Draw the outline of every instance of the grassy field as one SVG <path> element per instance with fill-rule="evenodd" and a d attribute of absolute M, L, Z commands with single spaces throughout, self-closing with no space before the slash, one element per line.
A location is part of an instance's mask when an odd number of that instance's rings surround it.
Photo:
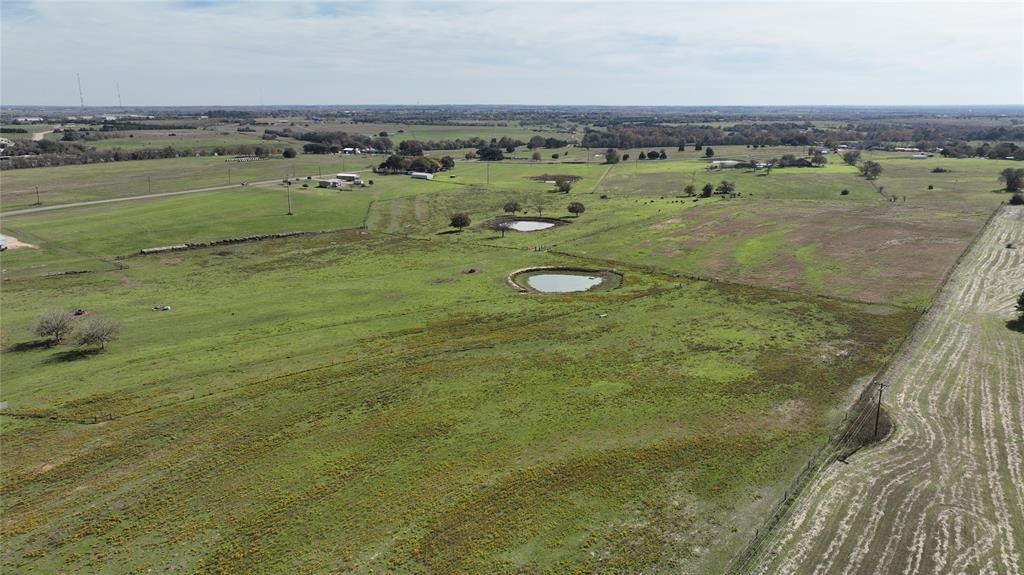
<path fill-rule="evenodd" d="M 324 570 L 449 571 L 554 570 L 597 566 L 589 551 L 608 557 L 603 565 L 694 566 L 716 571 L 750 530 L 743 517 L 758 510 L 819 434 L 851 382 L 874 371 L 914 314 L 761 291 L 674 280 L 626 269 L 623 289 L 581 297 L 520 296 L 502 285 L 505 272 L 530 265 L 565 263 L 566 258 L 551 254 L 347 232 L 130 260 L 131 269 L 43 282 L 9 282 L 3 291 L 5 337 L 21 351 L 4 352 L 6 414 L 43 415 L 43 419 L 5 417 L 4 565 L 16 570 L 134 570 L 174 565 L 187 571 Z M 28 330 L 43 300 L 46 307 L 80 307 L 122 320 L 126 337 L 107 352 L 93 355 L 35 346 Z M 664 530 L 683 528 L 694 535 L 673 544 Z M 850 360 L 829 355 L 834 347 L 852 352 Z M 172 305 L 172 312 L 150 311 L 156 305 Z"/>
<path fill-rule="evenodd" d="M 131 196 L 223 185 L 245 181 L 263 181 L 294 176 L 325 175 L 340 171 L 365 170 L 380 162 L 380 157 L 364 156 L 300 155 L 292 160 L 279 158 L 250 162 L 235 162 L 216 157 L 201 157 L 117 162 L 115 166 L 104 164 L 96 164 L 15 170 L 0 172 L 0 204 L 4 211 L 30 207 L 36 202 L 35 187 L 39 186 L 41 203 L 48 205 Z"/>
<path fill-rule="evenodd" d="M 930 174 L 932 163 L 878 155 L 886 171 L 877 183 L 908 200 L 892 204 L 848 167 L 712 173 L 692 150 L 663 161 L 608 165 L 558 162 L 464 163 L 433 181 L 377 175 L 369 189 L 334 191 L 292 186 L 295 215 L 285 216 L 286 188 L 275 184 L 4 217 L 2 231 L 36 246 L 2 253 L 1 481 L 0 564 L 13 572 L 131 572 L 172 569 L 183 572 L 665 572 L 720 573 L 859 388 L 888 358 L 929 300 L 938 281 L 1003 195 L 992 193 L 1002 161 L 947 161 L 952 174 Z M 171 190 L 223 183 L 223 159 L 192 158 L 3 172 L 4 209 L 35 181 L 62 192 L 53 202 L 138 195 L 148 174 Z M 613 268 L 625 278 L 619 290 L 575 295 L 519 294 L 504 283 L 509 271 L 545 264 Z M 80 309 L 121 321 L 124 337 L 100 352 L 38 342 L 31 329 L 45 309 Z M 570 223 L 542 232 L 500 234 L 483 225 L 509 201 L 519 201 L 530 216 L 563 217 Z M 302 157 L 238 165 L 248 180 L 273 179 L 294 165 L 297 173 L 341 171 L 338 157 Z M 321 234 L 144 256 L 141 248 L 262 233 L 337 230 Z M 680 198 L 684 184 L 736 180 L 739 198 Z M 579 176 L 570 194 L 557 193 L 546 180 L 553 175 Z M 448 218 L 467 211 L 474 224 L 461 233 L 449 233 Z M 566 218 L 570 200 L 587 204 L 582 216 Z M 731 283 L 687 278 L 712 275 Z"/>
<path fill-rule="evenodd" d="M 301 149 L 302 143 L 292 140 L 262 140 L 262 130 L 255 133 L 239 132 L 233 127 L 222 129 L 200 129 L 192 130 L 172 129 L 167 131 L 147 130 L 137 130 L 117 133 L 120 137 L 99 140 L 84 143 L 100 150 L 119 148 L 130 150 L 149 148 L 163 148 L 169 145 L 179 149 L 206 150 L 218 147 L 228 147 L 246 144 L 254 145 L 269 144 L 279 148 L 290 147 Z"/>
<path fill-rule="evenodd" d="M 288 127 L 297 132 L 304 131 L 335 131 L 374 136 L 387 131 L 390 139 L 397 144 L 405 140 L 450 140 L 477 137 L 488 139 L 505 137 L 521 139 L 524 143 L 534 136 L 551 137 L 568 140 L 578 137 L 571 134 L 561 134 L 553 130 L 536 129 L 531 127 L 525 127 L 511 121 L 507 126 L 489 125 L 414 125 L 403 123 L 383 123 L 307 122 L 279 122 L 281 128 Z"/>

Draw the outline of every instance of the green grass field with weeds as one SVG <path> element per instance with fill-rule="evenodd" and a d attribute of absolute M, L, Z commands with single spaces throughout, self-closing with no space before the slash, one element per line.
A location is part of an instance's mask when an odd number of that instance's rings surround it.
<path fill-rule="evenodd" d="M 555 162 L 462 162 L 433 181 L 377 175 L 371 187 L 339 190 L 292 187 L 294 215 L 287 216 L 287 187 L 275 184 L 4 217 L 2 232 L 35 245 L 1 254 L 1 377 L 0 565 L 12 572 L 290 572 L 412 573 L 721 572 L 841 415 L 857 386 L 883 366 L 929 301 L 944 271 L 1004 194 L 993 193 L 999 161 L 941 160 L 953 173 L 931 174 L 934 162 L 878 155 L 886 171 L 876 184 L 908 200 L 892 204 L 847 166 L 800 170 L 707 172 L 696 151 L 663 160 L 614 165 Z M 12 176 L 22 191 L 35 179 L 51 189 L 66 183 L 63 200 L 134 195 L 148 172 L 170 189 L 194 187 L 221 177 L 223 159 L 191 158 L 3 172 L 5 210 Z M 509 272 L 540 265 L 615 269 L 624 279 L 618 290 L 566 295 L 520 293 L 505 283 Z M 41 312 L 78 309 L 121 322 L 122 337 L 102 350 L 48 344 L 33 333 Z M 484 224 L 512 200 L 521 204 L 527 216 L 562 217 L 567 223 L 541 232 L 503 234 Z M 141 248 L 276 232 L 338 231 L 140 256 Z M 740 197 L 683 198 L 683 185 L 735 179 Z M 272 179 L 290 163 L 274 159 L 241 168 L 249 180 Z M 342 171 L 337 157 L 299 157 L 295 171 Z M 580 177 L 567 195 L 545 181 L 554 174 Z M 447 224 L 455 212 L 469 213 L 473 225 L 455 234 Z M 579 218 L 565 212 L 570 200 L 587 205 Z"/>
<path fill-rule="evenodd" d="M 287 569 L 413 572 L 521 570 L 547 572 L 615 565 L 663 569 L 698 564 L 714 573 L 749 534 L 751 523 L 738 519 L 762 508 L 816 440 L 851 382 L 876 370 L 915 315 L 751 289 L 677 280 L 625 268 L 622 289 L 582 296 L 521 295 L 503 285 L 506 272 L 526 266 L 568 263 L 564 256 L 439 239 L 421 240 L 352 231 L 130 259 L 130 269 L 44 282 L 9 282 L 3 293 L 5 337 L 18 351 L 4 351 L 5 442 L 4 491 L 4 564 L 12 569 L 133 570 L 174 566 L 187 570 L 245 572 Z M 122 321 L 125 337 L 100 354 L 39 345 L 29 329 L 40 308 L 83 308 Z M 851 357 L 822 356 L 831 345 L 849 350 Z M 675 528 L 691 534 L 682 542 L 666 534 Z M 172 305 L 171 312 L 151 311 L 152 305 Z"/>

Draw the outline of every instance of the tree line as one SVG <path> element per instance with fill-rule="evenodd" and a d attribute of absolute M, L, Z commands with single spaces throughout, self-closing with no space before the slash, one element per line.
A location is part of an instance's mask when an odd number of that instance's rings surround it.
<path fill-rule="evenodd" d="M 43 139 L 36 141 L 17 141 L 6 151 L 11 156 L 0 163 L 0 170 L 87 164 L 109 162 L 203 156 L 228 156 L 237 155 L 267 157 L 281 153 L 277 148 L 269 144 L 243 144 L 235 146 L 221 146 L 201 149 L 166 147 L 129 150 L 118 148 L 99 150 L 93 147 L 88 147 L 78 142 L 64 142 Z"/>
<path fill-rule="evenodd" d="M 379 173 L 392 174 L 403 173 L 410 171 L 433 173 L 448 170 L 455 167 L 455 162 L 452 156 L 444 156 L 439 159 L 436 159 L 429 156 L 415 156 L 415 157 L 396 155 L 391 155 L 375 168 L 375 172 Z"/>
<path fill-rule="evenodd" d="M 856 142 L 863 148 L 892 148 L 895 142 L 908 143 L 926 152 L 948 147 L 955 155 L 1024 159 L 1024 150 L 1009 140 L 1024 140 L 1024 126 L 990 128 L 971 126 L 931 126 L 904 127 L 885 124 L 848 124 L 842 127 L 822 128 L 809 123 L 779 122 L 736 124 L 731 126 L 635 124 L 611 126 L 605 130 L 589 128 L 580 143 L 586 148 L 617 148 L 622 149 L 673 146 L 726 145 L 775 146 L 785 145 L 800 146 L 819 144 L 832 149 L 844 142 Z M 1000 143 L 985 143 L 974 148 L 965 142 L 969 140 L 981 140 Z"/>

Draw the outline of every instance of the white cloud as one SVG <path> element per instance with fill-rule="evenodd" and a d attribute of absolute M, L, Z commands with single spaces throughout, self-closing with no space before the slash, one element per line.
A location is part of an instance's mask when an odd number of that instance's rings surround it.
<path fill-rule="evenodd" d="M 78 101 L 74 75 L 80 71 L 88 104 L 115 104 L 115 82 L 120 82 L 126 104 L 258 104 L 261 88 L 266 103 L 358 103 L 835 104 L 1024 103 L 1024 5 L 1018 3 L 866 2 L 599 2 L 517 3 L 244 3 L 62 2 L 3 3 L 1 100 L 8 104 L 68 104 Z"/>

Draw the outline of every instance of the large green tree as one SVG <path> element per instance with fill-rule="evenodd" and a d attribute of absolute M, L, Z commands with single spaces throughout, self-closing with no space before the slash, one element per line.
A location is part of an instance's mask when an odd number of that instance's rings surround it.
<path fill-rule="evenodd" d="M 471 224 L 471 220 L 468 214 L 464 213 L 457 213 L 452 215 L 450 219 L 450 227 L 453 227 L 460 231 Z"/>
<path fill-rule="evenodd" d="M 1024 188 L 1024 169 L 1020 168 L 1005 168 L 999 175 L 999 181 L 1003 183 L 1007 192 L 1015 193 Z"/>
<path fill-rule="evenodd" d="M 882 172 L 882 167 L 879 163 L 869 160 L 862 163 L 859 168 L 861 174 L 866 178 L 870 180 L 878 179 Z"/>

